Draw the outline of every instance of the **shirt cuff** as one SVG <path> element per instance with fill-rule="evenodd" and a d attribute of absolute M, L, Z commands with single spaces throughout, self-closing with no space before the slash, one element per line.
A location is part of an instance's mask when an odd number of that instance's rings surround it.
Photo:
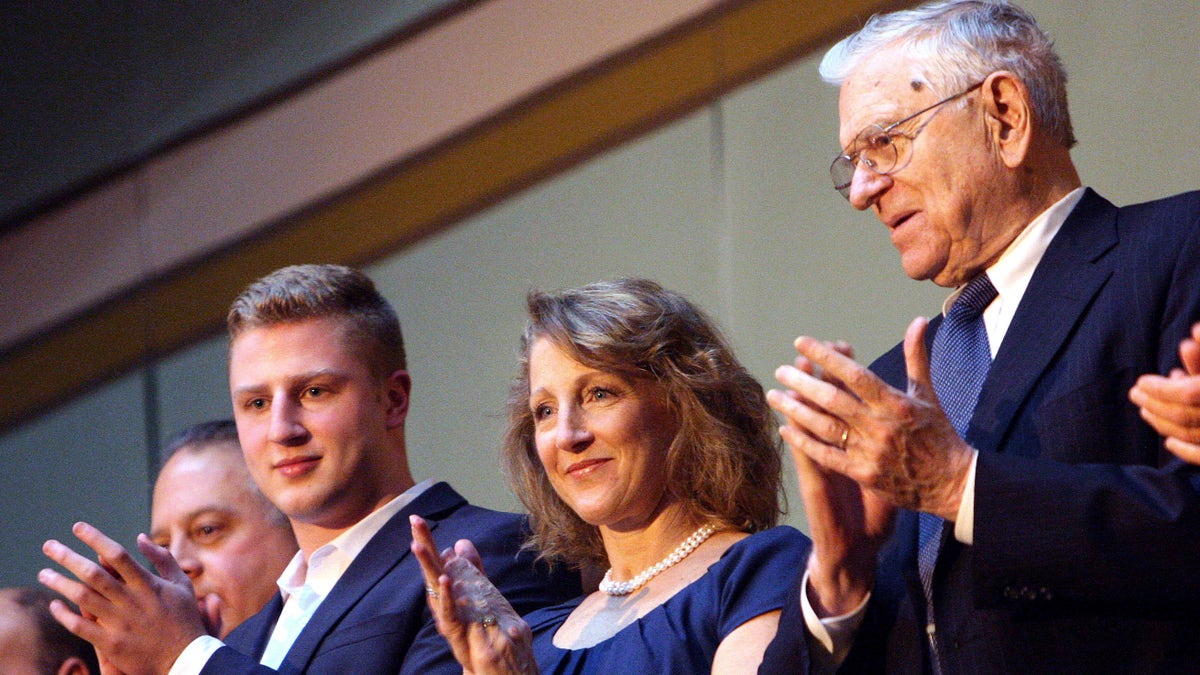
<path fill-rule="evenodd" d="M 954 535 L 956 540 L 966 545 L 973 545 L 973 534 L 975 483 L 978 457 L 978 450 L 974 451 L 955 522 Z"/>
<path fill-rule="evenodd" d="M 824 618 L 819 617 L 808 599 L 809 575 L 807 569 L 802 578 L 800 597 L 802 611 L 809 636 L 809 646 L 814 662 L 816 672 L 832 672 L 844 661 L 852 645 L 857 631 L 865 615 L 866 607 L 872 594 L 868 593 L 858 607 L 843 615 Z"/>
<path fill-rule="evenodd" d="M 169 671 L 167 675 L 198 675 L 214 653 L 225 644 L 214 636 L 204 635 L 193 640 L 177 658 Z"/>

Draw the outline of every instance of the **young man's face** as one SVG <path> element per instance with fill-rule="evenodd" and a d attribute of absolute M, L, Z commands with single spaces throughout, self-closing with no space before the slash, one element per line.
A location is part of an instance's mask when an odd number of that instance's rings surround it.
<path fill-rule="evenodd" d="M 316 318 L 250 329 L 236 337 L 230 347 L 230 386 L 235 418 L 247 465 L 260 490 L 297 525 L 309 524 L 328 529 L 345 529 L 364 517 L 388 498 L 396 463 L 406 461 L 391 441 L 407 412 L 408 378 L 403 370 L 383 379 L 371 372 L 363 352 L 347 336 L 343 318 Z"/>

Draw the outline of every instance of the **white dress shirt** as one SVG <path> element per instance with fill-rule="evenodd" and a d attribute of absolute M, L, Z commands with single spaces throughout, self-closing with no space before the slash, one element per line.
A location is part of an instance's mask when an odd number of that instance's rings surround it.
<path fill-rule="evenodd" d="M 984 309 L 983 318 L 992 356 L 995 357 L 1033 275 L 1047 248 L 1085 192 L 1084 187 L 1073 190 L 1038 216 L 1021 232 L 1000 257 L 986 272 L 998 292 L 996 299 Z M 811 638 L 809 642 L 818 670 L 833 669 L 846 657 L 864 615 L 869 596 L 853 611 L 836 617 L 819 618 L 807 596 L 808 576 L 806 571 L 802 581 L 805 591 L 800 594 L 803 613 Z M 973 544 L 975 481 L 978 451 L 974 451 L 955 524 L 954 534 L 956 539 L 966 545 Z M 948 311 L 963 290 L 960 286 L 943 303 L 943 315 Z"/>
<path fill-rule="evenodd" d="M 301 632 L 321 604 L 356 557 L 387 522 L 434 483 L 426 479 L 393 499 L 317 550 L 306 560 L 302 552 L 298 552 L 278 579 L 277 584 L 284 599 L 284 605 L 260 661 L 262 665 L 277 669 Z M 212 636 L 201 636 L 192 642 L 176 660 L 168 675 L 198 675 L 208 660 L 224 643 Z"/>

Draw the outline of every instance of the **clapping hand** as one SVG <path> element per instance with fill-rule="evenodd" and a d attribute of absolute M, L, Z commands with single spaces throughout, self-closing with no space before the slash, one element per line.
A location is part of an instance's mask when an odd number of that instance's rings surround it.
<path fill-rule="evenodd" d="M 807 571 L 817 597 L 809 596 L 818 612 L 826 616 L 843 614 L 859 604 L 874 583 L 875 557 L 890 532 L 896 507 L 932 512 L 948 520 L 955 520 L 974 450 L 958 435 L 939 404 L 931 382 L 929 356 L 925 346 L 926 320 L 919 318 L 910 323 L 903 345 L 909 386 L 903 391 L 892 387 L 853 359 L 848 344 L 823 342 L 807 337 L 796 339 L 797 357 L 793 365 L 781 366 L 775 375 L 787 389 L 768 392 L 768 403 L 785 418 L 780 433 L 791 449 L 812 531 L 813 551 Z"/>
<path fill-rule="evenodd" d="M 456 659 L 468 674 L 481 675 L 497 673 L 529 675 L 538 672 L 532 653 L 532 637 L 528 626 L 484 574 L 481 558 L 470 540 L 461 540 L 438 555 L 429 527 L 423 518 L 410 516 L 413 540 L 411 550 L 420 562 L 425 579 L 428 604 L 440 634 L 447 639 Z"/>
<path fill-rule="evenodd" d="M 43 545 L 43 553 L 75 575 L 77 581 L 48 568 L 39 572 L 39 581 L 75 603 L 80 609 L 78 614 L 61 602 L 53 602 L 50 609 L 56 620 L 74 634 L 92 643 L 101 657 L 105 673 L 121 672 L 133 674 L 167 673 L 176 659 L 191 641 L 207 632 L 204 620 L 198 609 L 190 581 L 167 550 L 153 543 L 144 535 L 138 535 L 137 548 L 156 568 L 158 577 L 135 561 L 127 550 L 92 526 L 81 522 L 72 527 L 74 534 L 97 554 L 99 561 L 93 562 L 58 541 L 50 540 Z"/>
<path fill-rule="evenodd" d="M 782 366 L 775 375 L 791 392 L 772 392 L 768 399 L 788 423 L 781 431 L 785 441 L 821 466 L 849 478 L 898 507 L 929 512 L 951 521 L 955 520 L 974 451 L 957 433 L 939 404 L 931 382 L 929 360 L 924 340 L 927 322 L 921 317 L 911 323 L 903 341 L 909 386 L 903 391 L 894 388 L 833 346 L 804 336 L 795 341 L 802 360 L 824 371 L 821 379 L 801 368 Z"/>
<path fill-rule="evenodd" d="M 1183 368 L 1174 369 L 1168 376 L 1149 374 L 1140 377 L 1130 392 L 1130 401 L 1139 406 L 1142 418 L 1167 439 L 1164 446 L 1182 459 L 1193 464 L 1200 464 L 1200 322 L 1193 325 L 1190 337 L 1184 339 L 1178 347 Z"/>

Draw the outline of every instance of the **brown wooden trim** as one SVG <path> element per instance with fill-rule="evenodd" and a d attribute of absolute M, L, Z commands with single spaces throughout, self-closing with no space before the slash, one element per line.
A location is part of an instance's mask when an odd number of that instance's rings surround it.
<path fill-rule="evenodd" d="M 328 200 L 287 217 L 261 233 L 191 265 L 162 276 L 0 354 L 0 431 L 148 361 L 220 332 L 228 304 L 246 283 L 279 266 L 301 262 L 366 263 L 386 256 L 520 190 L 691 111 L 739 85 L 813 51 L 859 25 L 870 14 L 914 3 L 877 0 L 750 0 L 723 4 L 710 12 L 535 95 L 499 115 Z"/>

